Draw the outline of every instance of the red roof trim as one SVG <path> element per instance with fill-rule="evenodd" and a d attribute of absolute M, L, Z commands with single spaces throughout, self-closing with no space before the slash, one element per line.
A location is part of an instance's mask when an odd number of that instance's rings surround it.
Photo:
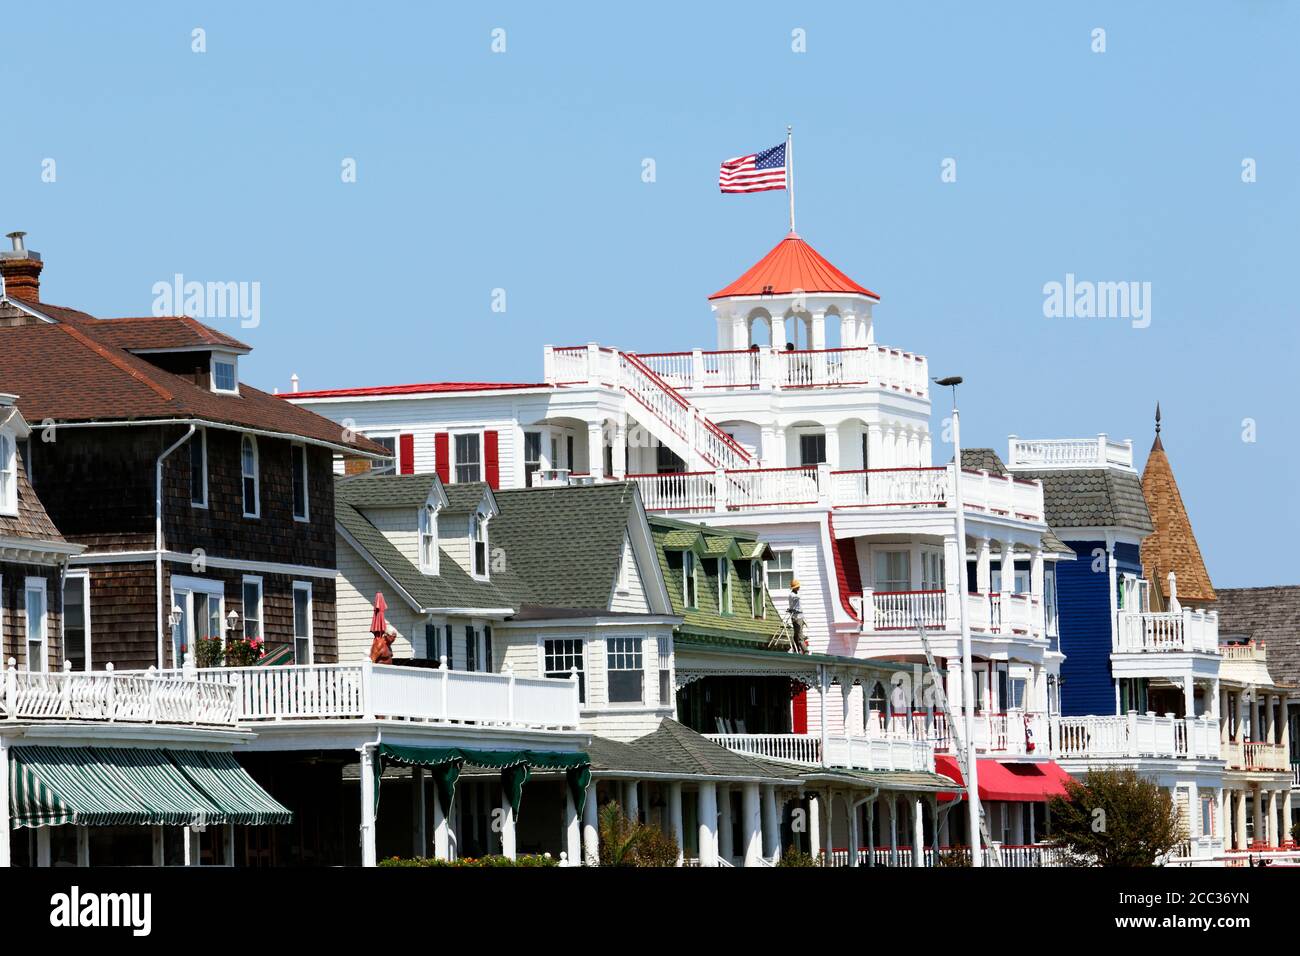
<path fill-rule="evenodd" d="M 277 397 L 284 399 L 337 397 L 354 397 L 432 393 L 514 390 L 553 387 L 545 383 L 496 383 L 474 382 L 440 382 L 367 387 L 328 389 L 282 393 Z"/>
<path fill-rule="evenodd" d="M 853 619 L 858 620 L 859 616 L 853 609 L 849 597 L 853 590 L 848 579 L 843 557 L 834 534 L 833 519 L 831 515 L 827 513 L 827 529 L 830 539 L 833 562 L 837 581 L 840 600 L 844 609 Z M 858 589 L 860 593 L 860 571 L 857 575 L 859 582 Z"/>

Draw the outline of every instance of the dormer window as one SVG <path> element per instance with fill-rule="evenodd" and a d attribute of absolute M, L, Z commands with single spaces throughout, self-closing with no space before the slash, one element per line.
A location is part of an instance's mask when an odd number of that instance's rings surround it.
<path fill-rule="evenodd" d="M 473 560 L 474 576 L 486 579 L 489 573 L 488 564 L 487 516 L 477 512 L 471 520 L 471 535 L 473 550 Z"/>
<path fill-rule="evenodd" d="M 420 511 L 419 528 L 419 548 L 420 570 L 427 574 L 438 574 L 437 517 L 437 510 L 431 505 L 427 505 Z"/>
<path fill-rule="evenodd" d="M 718 557 L 717 562 L 719 612 L 726 614 L 732 611 L 731 599 L 731 585 L 727 560 L 725 557 Z"/>
<path fill-rule="evenodd" d="M 0 431 L 0 514 L 17 515 L 17 473 L 16 442 L 11 433 Z"/>
<path fill-rule="evenodd" d="M 238 394 L 237 356 L 221 353 L 213 353 L 211 360 L 211 387 L 214 392 L 232 394 Z"/>
<path fill-rule="evenodd" d="M 750 566 L 751 601 L 752 615 L 755 619 L 765 619 L 766 613 L 765 588 L 765 566 L 761 560 L 751 560 Z"/>
<path fill-rule="evenodd" d="M 697 600 L 696 555 L 691 551 L 683 551 L 683 595 L 685 607 L 690 608 L 697 608 Z"/>

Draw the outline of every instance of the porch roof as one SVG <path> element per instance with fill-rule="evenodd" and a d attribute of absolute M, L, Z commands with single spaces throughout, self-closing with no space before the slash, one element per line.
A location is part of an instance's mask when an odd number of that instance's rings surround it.
<path fill-rule="evenodd" d="M 961 790 L 961 786 L 949 777 L 936 772 L 914 771 L 874 771 L 839 768 L 805 770 L 801 775 L 811 784 L 822 783 L 841 784 L 886 790 L 945 793 Z"/>
<path fill-rule="evenodd" d="M 772 666 L 774 676 L 815 674 L 819 666 L 826 666 L 838 671 L 852 671 L 861 676 L 889 677 L 901 666 L 897 662 L 863 659 L 816 653 L 797 654 L 777 648 L 757 647 L 747 642 L 727 642 L 716 637 L 701 637 L 690 630 L 676 634 L 675 644 L 679 660 L 682 652 L 724 656 Z M 696 670 L 688 664 L 685 669 Z"/>

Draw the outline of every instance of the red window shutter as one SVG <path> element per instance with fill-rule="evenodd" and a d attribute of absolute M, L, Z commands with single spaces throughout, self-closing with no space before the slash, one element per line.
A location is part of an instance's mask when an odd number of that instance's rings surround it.
<path fill-rule="evenodd" d="M 499 490 L 499 465 L 498 432 L 494 430 L 486 430 L 484 434 L 484 461 L 486 481 L 493 490 Z"/>
<path fill-rule="evenodd" d="M 449 483 L 450 477 L 449 433 L 440 432 L 435 434 L 435 466 L 437 474 L 444 483 Z"/>
<path fill-rule="evenodd" d="M 792 734 L 808 734 L 808 708 L 807 691 L 804 687 L 792 699 Z"/>
<path fill-rule="evenodd" d="M 414 434 L 400 434 L 399 439 L 399 472 L 405 475 L 414 474 Z"/>

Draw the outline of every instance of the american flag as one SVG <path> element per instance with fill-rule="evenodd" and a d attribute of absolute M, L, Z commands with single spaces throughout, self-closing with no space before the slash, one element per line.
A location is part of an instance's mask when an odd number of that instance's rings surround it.
<path fill-rule="evenodd" d="M 786 145 L 782 144 L 751 155 L 730 159 L 721 163 L 719 185 L 722 193 L 746 193 L 787 188 Z"/>

